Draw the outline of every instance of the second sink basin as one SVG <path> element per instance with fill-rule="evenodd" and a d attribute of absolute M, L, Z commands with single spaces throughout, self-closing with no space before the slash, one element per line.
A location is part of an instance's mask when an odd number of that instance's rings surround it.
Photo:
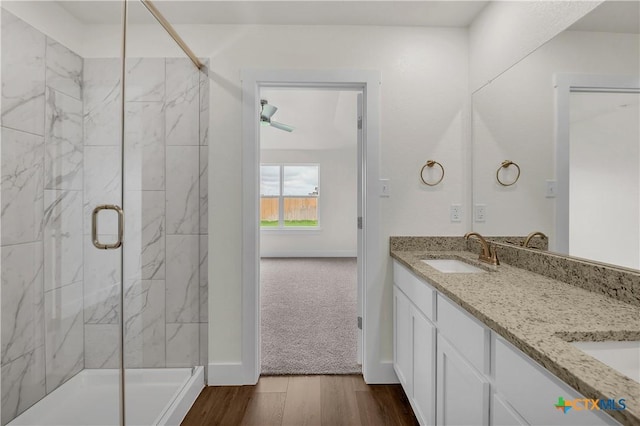
<path fill-rule="evenodd" d="M 462 261 L 455 259 L 422 259 L 421 261 L 441 272 L 446 273 L 483 273 L 487 271 L 479 268 Z"/>
<path fill-rule="evenodd" d="M 615 341 L 593 342 L 584 341 L 580 342 L 572 342 L 571 344 L 591 356 L 595 358 L 635 381 L 640 383 L 640 341 Z"/>

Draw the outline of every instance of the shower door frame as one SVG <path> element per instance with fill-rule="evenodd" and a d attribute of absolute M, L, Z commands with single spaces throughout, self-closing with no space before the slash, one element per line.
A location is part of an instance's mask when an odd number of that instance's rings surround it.
<path fill-rule="evenodd" d="M 127 36 L 128 14 L 128 0 L 123 0 L 122 13 L 122 27 L 120 85 L 121 88 L 120 93 L 120 118 L 121 132 L 120 151 L 121 155 L 120 164 L 120 169 L 121 173 L 120 180 L 121 196 L 120 205 L 123 212 L 126 208 L 125 203 L 125 146 L 126 92 L 126 58 Z M 119 337 L 120 343 L 119 364 L 120 368 L 119 381 L 120 404 L 119 409 L 121 426 L 126 426 L 126 403 L 125 387 L 126 383 L 125 372 L 125 352 L 124 309 L 125 305 L 124 300 L 125 264 L 124 247 L 120 247 L 120 280 L 119 327 Z"/>

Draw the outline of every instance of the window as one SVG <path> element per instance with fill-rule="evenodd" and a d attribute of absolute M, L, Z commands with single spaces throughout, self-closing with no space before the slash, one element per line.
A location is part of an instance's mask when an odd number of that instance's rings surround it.
<path fill-rule="evenodd" d="M 262 164 L 260 170 L 260 189 L 261 193 L 260 216 L 260 224 L 262 228 L 317 228 L 319 224 L 318 216 L 319 186 L 319 165 L 315 164 L 290 165 L 286 164 Z"/>

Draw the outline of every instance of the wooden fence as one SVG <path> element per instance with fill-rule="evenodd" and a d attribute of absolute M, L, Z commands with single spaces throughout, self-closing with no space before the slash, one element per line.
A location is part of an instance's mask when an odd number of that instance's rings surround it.
<path fill-rule="evenodd" d="M 313 197 L 305 198 L 290 198 L 284 197 L 284 220 L 317 220 L 318 216 L 317 202 L 317 198 Z M 279 197 L 261 197 L 261 207 L 260 219 L 263 221 L 278 221 Z"/>

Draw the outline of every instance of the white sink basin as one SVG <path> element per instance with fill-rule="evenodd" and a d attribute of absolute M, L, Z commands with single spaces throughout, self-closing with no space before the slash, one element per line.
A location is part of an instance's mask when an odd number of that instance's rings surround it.
<path fill-rule="evenodd" d="M 640 383 L 640 341 L 606 341 L 602 342 L 571 342 L 572 345 L 589 355 L 595 358 L 633 380 Z"/>
<path fill-rule="evenodd" d="M 479 268 L 462 261 L 455 259 L 423 259 L 421 261 L 443 273 L 483 273 L 487 271 Z"/>

